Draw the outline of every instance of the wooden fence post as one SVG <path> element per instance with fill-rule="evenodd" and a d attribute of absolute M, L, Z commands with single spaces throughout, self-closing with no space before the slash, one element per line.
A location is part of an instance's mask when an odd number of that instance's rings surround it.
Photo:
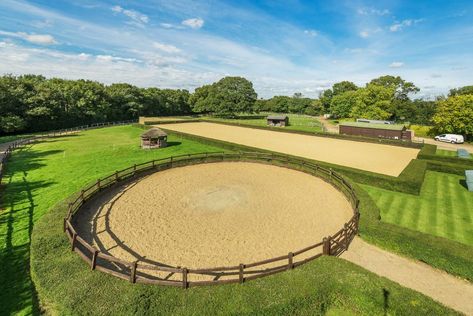
<path fill-rule="evenodd" d="M 242 283 L 244 283 L 244 266 L 245 268 L 244 264 L 240 264 L 239 267 L 239 281 L 240 285 Z"/>
<path fill-rule="evenodd" d="M 187 278 L 188 270 L 185 268 L 183 268 L 182 271 L 182 284 L 183 282 L 182 287 L 185 289 L 189 288 L 188 287 L 188 282 Z"/>
<path fill-rule="evenodd" d="M 101 181 L 99 178 L 97 181 L 97 187 L 100 192 L 101 189 Z"/>
<path fill-rule="evenodd" d="M 84 198 L 84 190 L 81 190 L 81 199 L 83 202 Z"/>
<path fill-rule="evenodd" d="M 63 223 L 63 231 L 66 232 L 67 228 L 67 217 L 65 217 Z"/>
<path fill-rule="evenodd" d="M 170 166 L 172 169 L 173 163 L 173 156 L 171 156 L 170 159 Z"/>
<path fill-rule="evenodd" d="M 344 237 L 344 242 L 345 250 L 348 250 L 348 244 L 349 246 L 348 237 L 348 226 L 346 222 L 344 225 L 343 231 Z"/>
<path fill-rule="evenodd" d="M 323 254 L 326 255 L 330 256 L 331 254 L 331 247 L 330 245 L 331 237 L 329 236 L 323 239 Z"/>
<path fill-rule="evenodd" d="M 119 179 L 118 175 L 118 171 L 116 171 L 115 174 L 115 182 L 118 182 L 118 177 Z"/>
<path fill-rule="evenodd" d="M 289 252 L 288 255 L 288 269 L 293 269 L 294 267 L 293 259 L 294 255 L 292 252 Z"/>
<path fill-rule="evenodd" d="M 96 265 L 97 257 L 99 251 L 97 250 L 96 249 L 93 253 L 93 254 L 91 262 L 91 270 L 95 270 Z"/>
<path fill-rule="evenodd" d="M 333 172 L 332 168 L 330 168 L 330 178 L 332 181 L 332 176 Z"/>
<path fill-rule="evenodd" d="M 136 283 L 136 275 L 137 261 L 136 261 L 132 263 L 130 275 L 130 282 L 132 283 Z"/>
<path fill-rule="evenodd" d="M 71 247 L 71 251 L 74 251 L 75 249 L 75 244 L 77 237 L 77 233 L 74 232 L 72 236 Z"/>

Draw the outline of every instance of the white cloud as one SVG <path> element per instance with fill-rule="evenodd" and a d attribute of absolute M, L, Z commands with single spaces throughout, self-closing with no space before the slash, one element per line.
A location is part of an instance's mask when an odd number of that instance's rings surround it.
<path fill-rule="evenodd" d="M 391 12 L 387 9 L 379 10 L 380 9 L 370 8 L 360 8 L 356 11 L 361 15 L 376 15 L 380 16 L 389 15 L 390 13 Z"/>
<path fill-rule="evenodd" d="M 159 50 L 160 50 L 167 53 L 180 53 L 181 51 L 182 50 L 173 45 L 160 43 L 158 42 L 154 42 L 152 46 Z"/>
<path fill-rule="evenodd" d="M 19 38 L 35 44 L 46 45 L 56 44 L 57 43 L 54 38 L 53 36 L 45 34 L 29 34 L 22 32 L 12 32 L 0 31 L 0 35 L 3 35 L 11 37 Z"/>
<path fill-rule="evenodd" d="M 128 17 L 137 25 L 141 25 L 145 24 L 149 22 L 149 18 L 148 16 L 137 11 L 133 10 L 124 9 L 124 8 L 118 5 L 115 6 L 111 8 L 111 10 L 116 13 L 121 13 Z"/>
<path fill-rule="evenodd" d="M 393 32 L 401 31 L 403 28 L 412 26 L 423 21 L 423 19 L 414 19 L 416 20 L 411 19 L 407 19 L 400 22 L 398 22 L 390 26 L 390 31 Z"/>
<path fill-rule="evenodd" d="M 361 31 L 359 34 L 360 37 L 365 38 L 369 37 L 369 32 L 367 31 Z"/>
<path fill-rule="evenodd" d="M 204 24 L 204 20 L 200 18 L 190 18 L 192 19 L 187 19 L 182 21 L 181 23 L 182 25 L 187 26 L 194 29 L 198 29 L 202 28 Z"/>
<path fill-rule="evenodd" d="M 391 68 L 400 68 L 404 66 L 404 63 L 402 62 L 394 61 L 396 62 L 392 62 L 389 66 Z"/>
<path fill-rule="evenodd" d="M 316 37 L 318 34 L 319 33 L 315 30 L 310 29 L 308 30 L 304 30 L 304 34 L 305 34 L 311 37 Z"/>

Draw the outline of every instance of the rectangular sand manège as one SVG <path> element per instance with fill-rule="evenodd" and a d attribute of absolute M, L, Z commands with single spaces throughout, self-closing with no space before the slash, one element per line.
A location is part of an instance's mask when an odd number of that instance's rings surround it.
<path fill-rule="evenodd" d="M 162 128 L 200 136 L 234 143 L 307 158 L 392 176 L 398 176 L 411 160 L 416 158 L 419 149 L 344 140 L 329 138 L 256 129 L 204 122 L 167 124 Z"/>

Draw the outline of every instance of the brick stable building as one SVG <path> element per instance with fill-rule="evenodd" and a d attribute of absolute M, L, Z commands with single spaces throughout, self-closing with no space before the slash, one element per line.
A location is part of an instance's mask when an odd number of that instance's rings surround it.
<path fill-rule="evenodd" d="M 361 136 L 366 137 L 380 138 L 384 138 L 402 140 L 412 140 L 413 134 L 411 130 L 407 130 L 404 125 L 388 124 L 381 124 L 358 122 L 344 122 L 339 124 L 339 132 L 340 134 Z"/>

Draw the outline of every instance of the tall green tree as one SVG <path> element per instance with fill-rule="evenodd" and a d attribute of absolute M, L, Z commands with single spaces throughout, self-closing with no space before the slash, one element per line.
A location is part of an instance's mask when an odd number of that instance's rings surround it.
<path fill-rule="evenodd" d="M 328 89 L 323 92 L 320 98 L 320 100 L 324 108 L 327 113 L 330 109 L 332 100 L 335 96 L 340 95 L 346 92 L 351 91 L 355 91 L 359 88 L 353 82 L 347 81 L 340 81 L 342 82 L 335 83 L 332 87 L 331 89 Z"/>
<path fill-rule="evenodd" d="M 356 101 L 352 109 L 350 116 L 356 118 L 376 119 L 383 120 L 390 118 L 393 114 L 390 112 L 391 106 L 392 96 L 394 93 L 394 88 L 375 84 L 369 84 L 365 87 L 356 91 Z"/>
<path fill-rule="evenodd" d="M 449 133 L 462 134 L 471 140 L 473 137 L 473 95 L 456 95 L 445 100 L 439 101 L 437 113 L 434 115 L 433 120 L 435 128 L 438 132 L 445 133 Z"/>
<path fill-rule="evenodd" d="M 256 92 L 254 90 L 252 83 L 246 79 L 241 77 L 226 77 L 211 85 L 202 87 L 196 90 L 196 91 L 190 101 L 194 104 L 193 108 L 200 112 L 206 112 L 221 116 L 232 116 L 236 113 L 248 113 L 252 112 L 257 96 Z"/>
<path fill-rule="evenodd" d="M 356 91 L 346 91 L 346 92 L 336 95 L 332 98 L 330 107 L 330 111 L 335 117 L 342 118 L 350 117 L 352 110 L 355 106 L 357 101 L 357 97 L 359 93 Z"/>
<path fill-rule="evenodd" d="M 458 88 L 452 89 L 451 90 L 450 89 L 449 96 L 466 95 L 473 95 L 473 85 L 469 85 L 471 86 L 466 86 Z"/>

